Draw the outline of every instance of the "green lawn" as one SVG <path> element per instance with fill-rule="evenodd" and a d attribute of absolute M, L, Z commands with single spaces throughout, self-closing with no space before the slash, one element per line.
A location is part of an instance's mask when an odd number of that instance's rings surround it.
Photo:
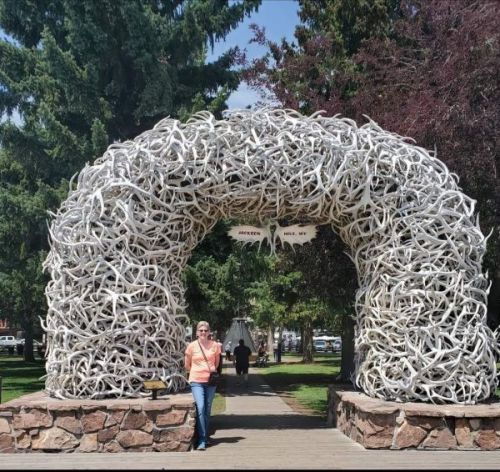
<path fill-rule="evenodd" d="M 3 403 L 32 392 L 43 390 L 45 381 L 40 379 L 45 373 L 44 361 L 40 360 L 33 362 L 25 362 L 21 356 L 16 356 L 0 355 L 0 377 L 2 377 L 2 383 L 1 402 Z"/>
<path fill-rule="evenodd" d="M 224 412 L 226 407 L 225 402 L 225 397 L 220 393 L 216 393 L 212 406 L 211 415 L 217 415 Z"/>
<path fill-rule="evenodd" d="M 286 363 L 287 358 L 293 357 L 297 357 L 301 358 L 301 355 L 293 354 L 287 354 L 282 359 L 283 363 L 269 366 L 258 370 L 258 373 L 263 375 L 265 379 L 273 389 L 281 393 L 292 397 L 305 407 L 314 411 L 322 416 L 326 416 L 327 406 L 327 393 L 328 385 L 335 383 L 333 378 L 340 372 L 340 355 L 336 353 L 332 354 L 316 354 L 314 360 L 314 364 L 292 363 Z"/>
<path fill-rule="evenodd" d="M 291 363 L 286 363 L 287 358 L 295 357 L 301 358 L 301 355 L 293 353 L 287 353 L 282 359 L 283 363 L 270 366 L 266 368 L 259 369 L 257 373 L 261 374 L 274 390 L 287 396 L 291 396 L 302 405 L 314 411 L 322 416 L 326 416 L 327 406 L 327 393 L 328 385 L 335 383 L 334 378 L 340 371 L 340 354 L 336 353 L 315 354 L 313 364 Z M 500 396 L 500 387 L 496 391 L 496 396 Z M 497 364 L 498 371 L 500 371 L 500 364 Z"/>

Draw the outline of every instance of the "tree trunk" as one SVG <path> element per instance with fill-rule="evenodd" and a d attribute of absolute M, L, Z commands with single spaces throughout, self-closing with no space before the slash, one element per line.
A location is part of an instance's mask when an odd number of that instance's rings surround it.
<path fill-rule="evenodd" d="M 271 355 L 273 354 L 274 334 L 274 328 L 275 327 L 271 326 L 268 328 L 267 339 L 267 352 L 270 356 Z"/>
<path fill-rule="evenodd" d="M 497 329 L 500 325 L 500 263 L 494 272 L 491 279 L 492 283 L 490 291 L 488 298 L 487 317 L 487 323 L 489 327 L 493 330 Z"/>
<path fill-rule="evenodd" d="M 337 380 L 345 382 L 352 382 L 351 377 L 354 373 L 354 342 L 355 322 L 353 317 L 347 314 L 343 316 L 342 354 L 341 355 L 341 370 Z"/>
<path fill-rule="evenodd" d="M 22 319 L 22 328 L 24 332 L 25 338 L 23 353 L 24 360 L 28 362 L 34 362 L 35 360 L 33 348 L 33 323 L 30 316 L 28 316 Z"/>
<path fill-rule="evenodd" d="M 303 327 L 303 341 L 302 345 L 303 349 L 303 363 L 314 363 L 313 354 L 313 332 L 312 323 L 308 322 L 304 322 Z"/>

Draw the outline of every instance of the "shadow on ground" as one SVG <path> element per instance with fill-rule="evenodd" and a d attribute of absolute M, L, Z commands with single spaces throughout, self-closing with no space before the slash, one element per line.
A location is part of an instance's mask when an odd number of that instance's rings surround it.
<path fill-rule="evenodd" d="M 260 429 L 264 430 L 277 429 L 296 429 L 327 428 L 326 422 L 318 416 L 279 414 L 274 415 L 270 414 L 262 415 L 222 414 L 213 417 L 211 421 L 215 430 L 220 429 Z"/>

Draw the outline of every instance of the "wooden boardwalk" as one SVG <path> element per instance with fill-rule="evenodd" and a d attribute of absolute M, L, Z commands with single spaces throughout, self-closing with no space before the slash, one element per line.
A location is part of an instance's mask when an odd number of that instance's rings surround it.
<path fill-rule="evenodd" d="M 0 454 L 0 469 L 65 469 L 69 470 L 86 469 L 123 470 L 134 469 L 176 470 L 183 469 L 224 470 L 247 469 L 500 469 L 500 452 L 462 451 L 381 451 L 366 450 L 346 437 L 335 429 L 327 428 L 323 421 L 317 417 L 305 416 L 295 412 L 273 392 L 256 370 L 251 370 L 249 386 L 238 386 L 232 370 L 228 371 L 226 409 L 224 413 L 213 418 L 213 424 L 216 428 L 213 445 L 203 452 L 171 453 L 119 453 L 111 454 L 93 453 L 51 454 L 47 453 L 27 454 Z"/>

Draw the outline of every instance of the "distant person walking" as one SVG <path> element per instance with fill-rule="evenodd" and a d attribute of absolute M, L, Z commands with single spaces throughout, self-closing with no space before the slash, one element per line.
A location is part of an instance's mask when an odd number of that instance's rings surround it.
<path fill-rule="evenodd" d="M 245 382 L 248 385 L 248 372 L 250 360 L 251 351 L 249 347 L 244 344 L 244 340 L 240 338 L 239 345 L 234 349 L 233 356 L 233 362 L 235 366 L 237 375 L 238 375 L 240 379 L 243 374 Z M 238 378 L 237 385 L 241 384 Z"/>
<path fill-rule="evenodd" d="M 209 440 L 209 422 L 212 404 L 215 395 L 216 385 L 210 385 L 209 382 L 210 373 L 217 371 L 220 359 L 220 347 L 218 343 L 209 339 L 210 330 L 209 323 L 205 321 L 200 321 L 197 326 L 197 340 L 190 343 L 187 347 L 185 353 L 185 368 L 189 373 L 189 382 L 191 386 L 192 394 L 196 404 L 197 415 L 196 422 L 198 438 L 197 450 L 205 450 Z"/>
<path fill-rule="evenodd" d="M 225 350 L 225 357 L 227 361 L 231 361 L 231 349 L 232 343 L 233 342 L 229 341 L 226 343 Z"/>

